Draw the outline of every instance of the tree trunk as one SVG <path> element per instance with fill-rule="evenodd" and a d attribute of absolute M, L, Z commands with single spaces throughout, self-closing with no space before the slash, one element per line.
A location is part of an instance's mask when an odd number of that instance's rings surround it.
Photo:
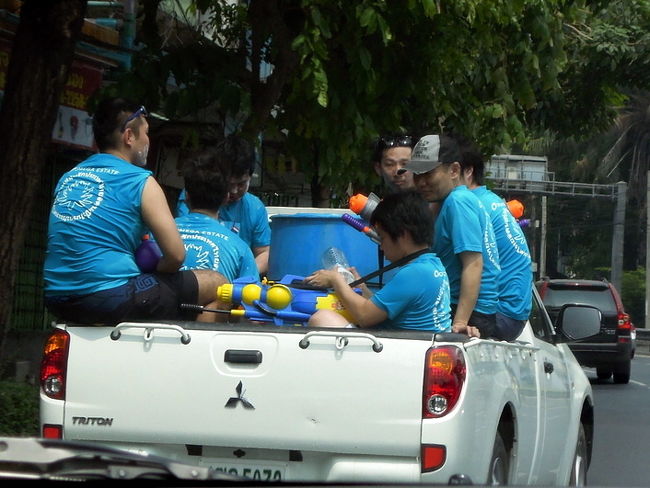
<path fill-rule="evenodd" d="M 12 51 L 7 73 L 4 97 L 0 114 L 0 205 L 4 216 L 0 221 L 0 315 L 0 366 L 4 363 L 5 346 L 13 297 L 16 270 L 23 247 L 28 218 L 31 213 L 33 197 L 45 164 L 61 93 L 65 85 L 73 58 L 76 42 L 80 35 L 87 4 L 87 0 L 25 0 L 22 5 L 19 25 L 13 41 Z"/>

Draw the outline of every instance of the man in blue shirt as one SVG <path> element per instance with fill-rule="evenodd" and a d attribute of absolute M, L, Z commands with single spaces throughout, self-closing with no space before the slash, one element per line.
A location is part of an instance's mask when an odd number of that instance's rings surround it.
<path fill-rule="evenodd" d="M 496 316 L 496 336 L 504 340 L 514 340 L 521 332 L 530 313 L 532 305 L 532 280 L 531 257 L 524 233 L 510 212 L 504 200 L 484 186 L 484 166 L 483 157 L 475 145 L 466 140 L 460 139 L 462 179 L 470 190 L 480 199 L 490 216 L 496 238 L 501 269 L 499 280 L 499 297 Z"/>
<path fill-rule="evenodd" d="M 93 116 L 94 138 L 100 152 L 90 157 L 62 176 L 56 187 L 49 220 L 47 249 L 44 267 L 45 302 L 49 310 L 60 319 L 76 323 L 113 325 L 125 320 L 194 318 L 197 314 L 185 312 L 179 307 L 183 303 L 216 306 L 216 288 L 227 281 L 219 272 L 204 270 L 178 272 L 185 255 L 185 250 L 162 189 L 145 167 L 149 143 L 145 108 L 119 97 L 101 101 Z M 162 254 L 153 273 L 141 273 L 134 254 L 143 234 L 153 232 Z"/>
<path fill-rule="evenodd" d="M 259 274 L 264 275 L 268 270 L 268 263 L 270 248 L 271 232 L 266 208 L 260 199 L 248 191 L 254 168 L 254 153 L 250 144 L 240 137 L 232 135 L 225 139 L 232 149 L 232 158 L 229 163 L 231 172 L 227 203 L 220 208 L 219 217 L 221 222 L 250 246 L 259 270 Z M 189 211 L 185 201 L 185 190 L 180 195 L 177 207 L 177 216 L 186 215 Z"/>
<path fill-rule="evenodd" d="M 186 255 L 182 269 L 212 269 L 218 271 L 231 281 L 241 277 L 250 277 L 259 278 L 257 267 L 251 250 L 245 242 L 218 221 L 219 208 L 226 198 L 228 185 L 228 164 L 232 157 L 229 144 L 225 142 L 205 151 L 185 163 L 183 171 L 186 193 L 186 200 L 191 211 L 186 215 L 176 218 L 176 223 L 185 247 Z"/>
<path fill-rule="evenodd" d="M 444 135 L 427 135 L 420 139 L 414 148 L 411 159 L 401 171 L 409 170 L 413 172 L 416 188 L 427 201 L 441 204 L 435 223 L 433 249 L 440 258 L 449 277 L 453 318 L 452 325 L 453 332 L 464 332 L 471 336 L 494 337 L 498 295 L 499 257 L 493 230 L 489 217 L 478 198 L 470 192 L 461 180 L 460 151 L 456 141 Z"/>
<path fill-rule="evenodd" d="M 432 253 L 430 248 L 433 231 L 433 219 L 426 202 L 414 191 L 389 194 L 378 204 L 371 217 L 371 222 L 381 239 L 381 246 L 387 258 L 393 263 L 402 260 L 406 261 L 397 271 L 392 279 L 371 297 L 368 288 L 363 288 L 363 296 L 356 293 L 346 282 L 341 274 L 334 270 L 319 270 L 305 279 L 308 284 L 333 289 L 347 311 L 353 316 L 355 325 L 364 328 L 376 326 L 435 332 L 447 332 L 451 331 L 449 284 L 446 273 L 439 259 Z M 342 315 L 329 310 L 318 310 L 310 320 L 309 325 L 325 327 L 352 327 Z"/>

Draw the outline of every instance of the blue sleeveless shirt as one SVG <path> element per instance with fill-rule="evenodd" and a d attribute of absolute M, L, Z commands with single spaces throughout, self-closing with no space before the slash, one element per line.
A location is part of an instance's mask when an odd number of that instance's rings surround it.
<path fill-rule="evenodd" d="M 134 252 L 146 231 L 141 216 L 141 201 L 143 189 L 151 172 L 112 155 L 103 153 L 93 155 L 62 176 L 56 187 L 48 225 L 48 241 L 44 268 L 45 296 L 83 295 L 113 288 L 125 284 L 129 278 L 139 275 L 140 271 L 135 261 Z"/>

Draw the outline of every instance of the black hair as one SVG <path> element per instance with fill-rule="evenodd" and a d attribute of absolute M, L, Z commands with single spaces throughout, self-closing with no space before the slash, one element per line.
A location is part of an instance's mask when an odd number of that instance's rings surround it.
<path fill-rule="evenodd" d="M 254 149 L 251 143 L 239 136 L 235 135 L 228 135 L 218 146 L 223 153 L 223 157 L 227 158 L 231 177 L 238 178 L 247 175 L 253 175 L 255 164 L 255 154 Z"/>
<path fill-rule="evenodd" d="M 186 160 L 183 166 L 183 174 L 187 196 L 188 207 L 192 210 L 201 209 L 216 212 L 223 203 L 227 195 L 230 175 L 229 160 L 224 156 L 225 154 L 218 145 L 202 152 L 197 155 Z"/>
<path fill-rule="evenodd" d="M 412 149 L 417 139 L 405 134 L 387 134 L 379 137 L 373 142 L 371 156 L 371 163 L 377 163 L 381 161 L 385 150 L 397 147 L 408 147 Z"/>
<path fill-rule="evenodd" d="M 474 181 L 477 185 L 484 185 L 484 157 L 477 145 L 465 137 L 459 134 L 456 134 L 452 136 L 457 142 L 461 153 L 461 157 L 459 162 L 463 173 L 467 169 L 473 169 L 472 173 Z"/>
<path fill-rule="evenodd" d="M 94 138 L 100 152 L 105 152 L 106 150 L 116 148 L 119 140 L 117 133 L 129 116 L 138 110 L 142 106 L 128 99 L 120 98 L 106 98 L 99 102 L 92 117 Z M 139 136 L 139 128 L 142 122 L 138 121 L 133 127 L 134 132 Z"/>
<path fill-rule="evenodd" d="M 433 241 L 433 228 L 434 222 L 432 213 L 429 208 L 428 204 L 420 194 L 413 190 L 404 192 L 389 194 L 379 202 L 371 217 L 371 225 L 379 224 L 382 228 L 392 239 L 396 240 L 408 231 L 415 244 L 431 246 Z"/>

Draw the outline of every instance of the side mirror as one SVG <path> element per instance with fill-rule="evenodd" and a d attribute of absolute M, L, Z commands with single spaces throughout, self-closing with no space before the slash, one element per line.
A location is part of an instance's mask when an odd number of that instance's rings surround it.
<path fill-rule="evenodd" d="M 556 329 L 562 333 L 569 341 L 584 339 L 599 334 L 601 325 L 601 312 L 597 308 L 586 305 L 564 305 L 559 313 L 556 322 Z"/>

